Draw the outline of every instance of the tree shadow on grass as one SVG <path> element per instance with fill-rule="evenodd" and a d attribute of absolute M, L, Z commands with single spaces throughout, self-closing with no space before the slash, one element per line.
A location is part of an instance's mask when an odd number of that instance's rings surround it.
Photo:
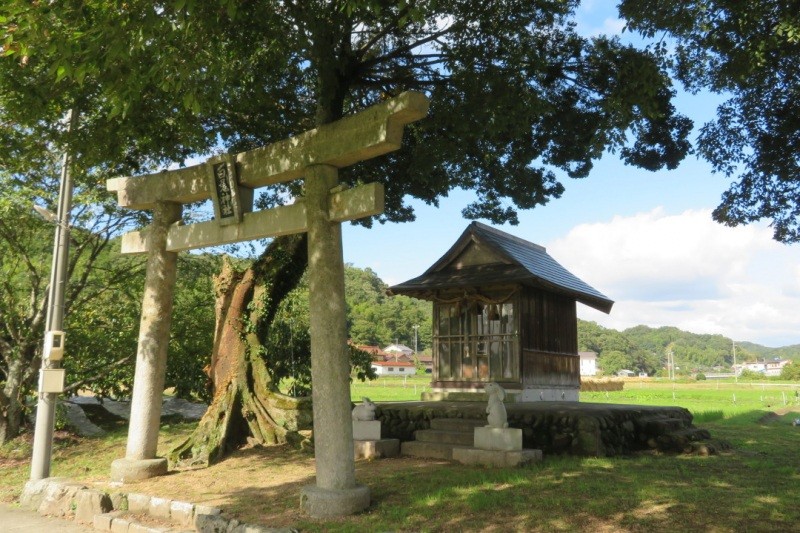
<path fill-rule="evenodd" d="M 187 494 L 189 501 L 204 503 L 202 494 L 244 522 L 275 527 L 294 527 L 304 531 L 682 531 L 694 530 L 749 531 L 793 530 L 800 519 L 800 454 L 800 428 L 793 428 L 788 416 L 759 422 L 764 412 L 753 412 L 707 423 L 711 431 L 735 443 L 732 451 L 710 457 L 645 453 L 613 458 L 585 458 L 548 455 L 542 463 L 518 469 L 493 469 L 408 458 L 356 462 L 356 481 L 370 486 L 372 504 L 365 513 L 335 520 L 314 520 L 299 513 L 301 488 L 315 483 L 313 455 L 286 446 L 240 450 L 222 462 L 198 473 L 186 472 L 169 478 L 183 479 L 170 490 L 152 493 L 175 498 L 174 494 Z M 189 498 L 190 493 L 202 495 L 198 501 Z"/>

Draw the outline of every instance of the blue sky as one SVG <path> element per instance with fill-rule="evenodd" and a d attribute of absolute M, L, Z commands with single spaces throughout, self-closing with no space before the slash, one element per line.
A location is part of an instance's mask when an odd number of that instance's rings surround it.
<path fill-rule="evenodd" d="M 698 333 L 716 333 L 769 346 L 800 344 L 800 315 L 794 311 L 800 306 L 800 248 L 775 243 L 767 222 L 731 229 L 712 222 L 711 213 L 729 182 L 722 176 L 712 174 L 709 165 L 691 155 L 677 170 L 652 173 L 625 166 L 610 153 L 596 164 L 590 176 L 584 180 L 562 179 L 566 191 L 562 197 L 534 210 L 521 212 L 519 226 L 499 226 L 503 230 L 547 247 L 549 253 L 570 270 L 617 302 L 609 316 L 579 305 L 579 317 L 618 329 L 644 324 L 654 327 L 675 326 Z M 459 212 L 473 199 L 469 191 L 455 191 L 436 208 L 415 202 L 416 222 L 376 225 L 370 230 L 346 224 L 343 232 L 345 261 L 359 267 L 372 269 L 390 285 L 419 275 L 448 249 L 469 223 Z M 585 2 L 578 14 L 579 30 L 586 34 L 619 32 L 622 27 L 610 2 Z M 676 103 L 678 110 L 693 119 L 697 128 L 712 117 L 720 97 L 680 93 Z"/>

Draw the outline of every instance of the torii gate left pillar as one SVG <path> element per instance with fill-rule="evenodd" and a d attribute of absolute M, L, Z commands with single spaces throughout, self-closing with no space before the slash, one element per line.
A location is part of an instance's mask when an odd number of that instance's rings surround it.
<path fill-rule="evenodd" d="M 120 207 L 154 210 L 153 225 L 145 232 L 132 232 L 123 236 L 122 252 L 149 254 L 146 287 L 156 290 L 149 297 L 146 291 L 144 305 L 154 302 L 152 315 L 143 310 L 131 416 L 126 457 L 112 463 L 112 479 L 125 482 L 166 473 L 166 460 L 155 457 L 174 283 L 174 255 L 177 251 L 308 231 L 310 315 L 315 450 L 318 483 L 302 490 L 301 507 L 312 516 L 329 517 L 355 513 L 369 506 L 369 488 L 355 483 L 349 380 L 350 371 L 345 316 L 341 221 L 383 213 L 383 187 L 376 183 L 343 190 L 338 185 L 338 169 L 400 148 L 404 125 L 426 116 L 429 102 L 421 93 L 407 92 L 361 112 L 280 142 L 243 153 L 215 158 L 200 165 L 153 175 L 109 180 L 107 188 L 117 192 Z M 300 178 L 305 177 L 306 198 L 291 205 L 251 213 L 253 188 Z M 183 226 L 177 221 L 181 204 L 210 198 L 214 200 L 216 220 Z"/>
<path fill-rule="evenodd" d="M 147 234 L 147 258 L 146 275 L 140 322 L 136 363 L 129 424 L 129 434 L 125 458 L 116 460 L 112 464 L 112 479 L 125 482 L 166 474 L 168 469 L 167 459 L 156 456 L 163 393 L 177 268 L 177 253 L 166 249 L 169 226 L 181 220 L 182 204 L 169 202 L 159 202 L 153 209 L 153 218 Z"/>

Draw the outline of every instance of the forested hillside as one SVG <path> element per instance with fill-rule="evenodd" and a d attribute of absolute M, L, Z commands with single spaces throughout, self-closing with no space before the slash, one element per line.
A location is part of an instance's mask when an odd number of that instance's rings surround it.
<path fill-rule="evenodd" d="M 747 342 L 737 343 L 737 348 L 741 347 L 751 353 L 755 354 L 760 358 L 772 358 L 777 357 L 796 360 L 800 360 L 800 344 L 774 348 L 767 347 L 753 343 Z"/>
<path fill-rule="evenodd" d="M 415 338 L 414 326 L 418 326 L 416 339 L 417 349 L 421 352 L 430 347 L 432 334 L 432 306 L 430 302 L 415 299 L 404 296 L 387 297 L 386 292 L 387 286 L 372 269 L 361 269 L 347 264 L 345 271 L 345 284 L 349 335 L 351 340 L 356 344 L 385 346 L 392 343 L 398 342 L 414 348 Z"/>
<path fill-rule="evenodd" d="M 621 331 L 605 328 L 595 323 L 578 320 L 579 350 L 589 350 L 598 353 L 598 364 L 607 375 L 624 368 L 653 375 L 665 368 L 668 352 L 672 352 L 679 373 L 720 369 L 728 370 L 733 362 L 733 340 L 721 335 L 697 334 L 684 331 L 674 327 L 653 328 L 641 325 Z M 787 358 L 800 360 L 800 345 L 777 348 L 771 348 L 748 342 L 736 341 L 736 362 L 754 361 L 758 359 Z"/>

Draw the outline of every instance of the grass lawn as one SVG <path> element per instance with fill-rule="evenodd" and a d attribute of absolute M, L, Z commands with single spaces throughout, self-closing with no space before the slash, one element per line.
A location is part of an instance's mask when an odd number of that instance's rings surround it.
<path fill-rule="evenodd" d="M 649 380 L 626 381 L 624 390 L 613 392 L 582 392 L 580 396 L 581 401 L 646 405 L 676 405 L 687 408 L 694 414 L 696 424 L 710 419 L 722 417 L 729 418 L 736 415 L 756 411 L 768 412 L 800 406 L 800 384 L 791 384 L 768 382 L 741 383 L 704 381 L 698 382 L 691 381 L 677 382 Z"/>
<path fill-rule="evenodd" d="M 430 389 L 431 375 L 413 375 L 406 377 L 379 377 L 375 380 L 364 382 L 354 380 L 351 386 L 351 397 L 354 402 L 360 402 L 363 397 L 368 397 L 373 401 L 419 401 L 421 393 Z"/>
<path fill-rule="evenodd" d="M 711 390 L 686 387 L 673 403 L 671 388 L 630 388 L 601 397 L 601 402 L 646 403 L 630 394 L 649 395 L 648 403 L 665 402 L 676 406 L 695 401 L 703 413 L 718 413 L 700 424 L 732 444 L 732 451 L 708 457 L 645 453 L 619 458 L 545 457 L 543 463 L 520 469 L 493 469 L 406 458 L 357 462 L 356 478 L 371 487 L 372 505 L 365 514 L 332 521 L 316 521 L 300 515 L 298 508 L 300 487 L 313 483 L 314 463 L 312 454 L 284 447 L 242 449 L 210 468 L 177 472 L 167 476 L 125 486 L 125 490 L 220 506 L 246 522 L 295 527 L 303 531 L 625 531 L 797 531 L 800 520 L 800 429 L 790 422 L 800 415 L 800 408 L 794 405 L 753 408 L 742 406 L 746 393 L 737 391 L 737 404 L 726 403 Z M 55 445 L 53 474 L 102 483 L 113 459 L 124 456 L 125 428 L 117 427 L 105 438 L 89 439 L 62 436 Z M 0 498 L 7 502 L 16 498 L 29 472 L 29 451 L 23 438 L 0 449 Z M 411 378 L 403 388 L 401 380 L 354 386 L 353 399 L 366 395 L 376 401 L 419 398 L 421 383 L 414 398 Z M 162 427 L 161 453 L 192 429 L 186 423 Z M 392 397 L 389 391 L 404 395 Z"/>

